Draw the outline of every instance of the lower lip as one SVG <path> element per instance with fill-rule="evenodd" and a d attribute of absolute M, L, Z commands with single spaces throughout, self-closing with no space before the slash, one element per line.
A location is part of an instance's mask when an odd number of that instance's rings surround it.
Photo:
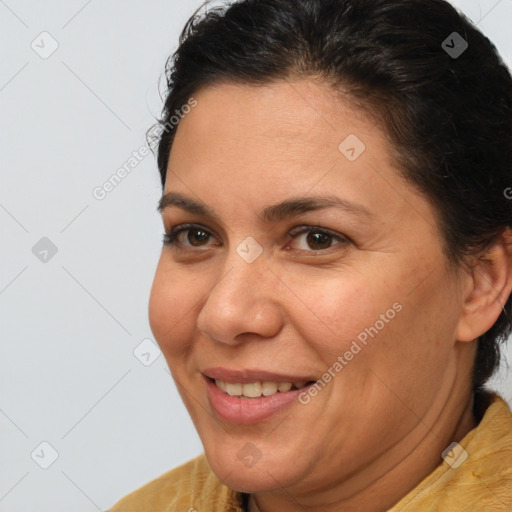
<path fill-rule="evenodd" d="M 243 424 L 247 424 L 256 423 L 267 419 L 291 404 L 298 401 L 298 395 L 308 387 L 297 390 L 292 390 L 285 392 L 279 392 L 273 395 L 256 398 L 243 398 L 231 396 L 219 389 L 214 382 L 206 377 L 208 399 L 217 417 L 222 420 L 232 423 Z"/>

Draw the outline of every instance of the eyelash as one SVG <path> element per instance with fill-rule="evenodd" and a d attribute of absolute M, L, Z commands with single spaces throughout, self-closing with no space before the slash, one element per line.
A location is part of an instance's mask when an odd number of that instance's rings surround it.
<path fill-rule="evenodd" d="M 213 236 L 210 232 L 202 226 L 197 224 L 181 224 L 171 229 L 169 233 L 163 233 L 163 245 L 176 250 L 184 250 L 193 249 L 195 246 L 185 246 L 177 241 L 177 238 L 180 233 L 195 229 L 201 230 L 205 231 L 208 235 Z M 288 233 L 294 239 L 300 235 L 313 232 L 331 236 L 335 240 L 340 243 L 336 245 L 347 245 L 352 242 L 349 238 L 328 229 L 314 226 L 307 226 L 297 226 Z M 321 253 L 330 250 L 335 245 L 326 249 L 316 250 L 311 249 L 309 252 Z"/>

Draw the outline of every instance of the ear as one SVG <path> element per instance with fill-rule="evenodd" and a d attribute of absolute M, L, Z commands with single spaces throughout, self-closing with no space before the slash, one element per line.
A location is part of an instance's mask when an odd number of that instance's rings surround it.
<path fill-rule="evenodd" d="M 476 260 L 471 269 L 464 278 L 463 310 L 456 331 L 456 340 L 466 342 L 473 341 L 490 329 L 499 317 L 505 305 L 512 290 L 512 231 L 507 227 L 491 247 L 482 254 L 475 256 Z"/>

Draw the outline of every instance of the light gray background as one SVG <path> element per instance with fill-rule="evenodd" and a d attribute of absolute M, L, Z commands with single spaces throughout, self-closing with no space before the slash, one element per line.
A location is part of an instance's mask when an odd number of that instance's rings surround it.
<path fill-rule="evenodd" d="M 144 135 L 161 108 L 157 84 L 167 57 L 175 48 L 181 27 L 201 2 L 194 0 L 108 0 L 37 1 L 0 0 L 0 230 L 2 237 L 0 256 L 0 433 L 0 512 L 81 511 L 105 510 L 125 494 L 202 452 L 201 444 L 174 387 L 163 358 L 153 343 L 147 316 L 148 295 L 160 250 L 162 227 L 155 207 L 161 192 L 154 156 L 148 155 L 104 200 L 96 200 L 92 193 L 145 144 Z M 497 45 L 508 64 L 512 61 L 512 0 L 461 0 L 457 3 Z M 59 252 L 42 263 L 32 252 L 33 246 L 47 236 Z M 512 404 L 512 375 L 504 368 L 492 384 Z M 46 60 L 40 57 L 52 49 L 53 39 L 59 46 Z M 42 469 L 56 457 L 47 443 L 59 454 L 49 469 Z"/>

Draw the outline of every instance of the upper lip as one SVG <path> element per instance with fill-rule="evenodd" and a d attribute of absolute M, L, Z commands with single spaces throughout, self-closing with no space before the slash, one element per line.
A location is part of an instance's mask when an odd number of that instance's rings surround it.
<path fill-rule="evenodd" d="M 241 370 L 219 367 L 205 368 L 201 373 L 207 377 L 233 383 L 248 383 L 260 381 L 275 382 L 288 382 L 292 383 L 301 382 L 307 382 L 316 380 L 314 377 L 302 375 L 295 375 L 278 373 L 274 373 L 266 370 L 254 369 L 247 369 Z"/>

